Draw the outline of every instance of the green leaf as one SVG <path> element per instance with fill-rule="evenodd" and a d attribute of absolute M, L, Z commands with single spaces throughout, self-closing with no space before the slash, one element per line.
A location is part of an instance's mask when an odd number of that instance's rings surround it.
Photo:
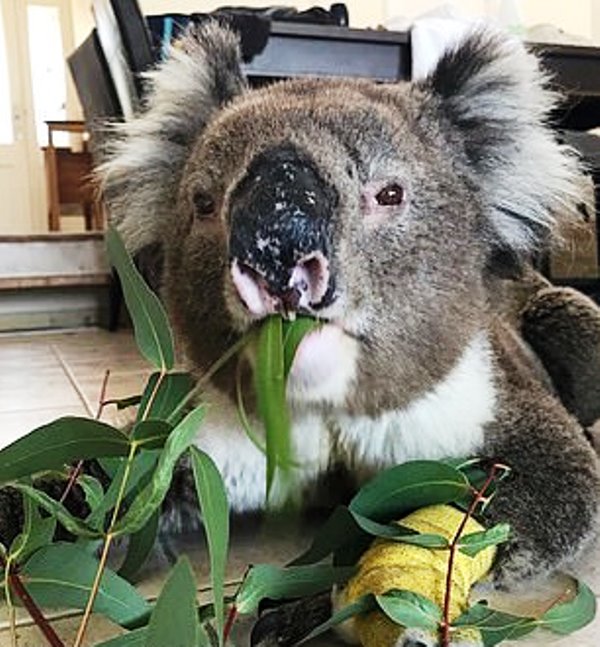
<path fill-rule="evenodd" d="M 381 524 L 373 521 L 357 513 L 350 510 L 350 513 L 359 527 L 370 535 L 384 538 L 404 543 L 436 549 L 445 549 L 449 548 L 449 543 L 447 539 L 441 535 L 420 533 L 411 529 L 398 524 Z"/>
<path fill-rule="evenodd" d="M 243 428 L 246 434 L 251 441 L 260 452 L 266 455 L 266 447 L 264 441 L 256 433 L 251 424 L 247 414 L 244 399 L 244 394 L 242 382 L 242 376 L 241 363 L 239 360 L 236 370 L 236 400 L 238 417 Z"/>
<path fill-rule="evenodd" d="M 160 516 L 160 510 L 156 510 L 144 527 L 130 536 L 124 561 L 118 571 L 118 574 L 130 581 L 144 565 L 152 551 L 155 544 L 159 526 Z"/>
<path fill-rule="evenodd" d="M 32 486 L 21 483 L 15 483 L 10 486 L 15 488 L 31 499 L 61 523 L 68 531 L 77 536 L 87 538 L 99 538 L 103 534 L 85 522 L 77 518 L 70 513 L 65 506 L 42 491 L 36 489 Z"/>
<path fill-rule="evenodd" d="M 508 541 L 510 537 L 510 526 L 506 523 L 500 523 L 487 530 L 468 534 L 461 537 L 459 545 L 461 552 L 471 557 L 473 557 L 483 550 L 491 546 L 495 546 Z"/>
<path fill-rule="evenodd" d="M 205 640 L 200 643 L 201 636 L 196 607 L 196 586 L 194 577 L 189 560 L 185 557 L 181 557 L 177 562 L 164 585 L 151 615 L 144 647 L 195 647 L 200 644 L 210 645 L 205 634 Z"/>
<path fill-rule="evenodd" d="M 408 513 L 424 506 L 452 502 L 469 490 L 469 483 L 462 472 L 446 464 L 435 461 L 412 461 L 391 468 L 380 473 L 360 490 L 350 503 L 349 508 L 352 511 L 379 522 L 400 519 Z"/>
<path fill-rule="evenodd" d="M 180 456 L 192 445 L 204 417 L 204 407 L 198 407 L 187 415 L 172 431 L 160 455 L 151 480 L 134 500 L 127 511 L 115 526 L 114 531 L 115 536 L 134 533 L 141 529 L 148 521 L 154 512 L 158 509 L 167 493 L 172 479 L 172 473 Z"/>
<path fill-rule="evenodd" d="M 274 481 L 276 469 L 285 471 L 290 469 L 291 457 L 290 419 L 286 401 L 286 388 L 284 366 L 282 318 L 277 315 L 267 318 L 262 325 L 259 336 L 255 377 L 257 400 L 257 409 L 265 427 L 267 460 L 266 477 L 267 498 L 269 496 Z"/>
<path fill-rule="evenodd" d="M 109 258 L 120 278 L 126 303 L 133 322 L 136 341 L 141 354 L 154 366 L 162 371 L 172 370 L 174 363 L 174 347 L 173 338 L 165 311 L 158 297 L 150 290 L 129 256 L 119 235 L 114 227 L 110 227 L 106 233 L 106 240 Z"/>
<path fill-rule="evenodd" d="M 134 443 L 141 448 L 148 449 L 161 449 L 164 445 L 173 428 L 170 424 L 163 420 L 154 419 L 156 420 L 143 420 L 135 424 L 132 430 L 130 438 L 132 443 Z"/>
<path fill-rule="evenodd" d="M 284 375 L 287 380 L 297 349 L 305 335 L 321 327 L 322 323 L 314 318 L 303 316 L 298 316 L 293 321 L 283 320 L 283 343 L 284 365 Z"/>
<path fill-rule="evenodd" d="M 114 401 L 114 403 L 117 407 L 118 410 L 123 410 L 134 406 L 138 406 L 141 402 L 142 398 L 142 394 L 139 394 L 119 399 Z"/>
<path fill-rule="evenodd" d="M 345 506 L 338 506 L 327 520 L 318 530 L 309 548 L 303 553 L 292 561 L 289 565 L 297 566 L 317 563 L 347 544 L 355 541 L 365 534 L 357 526 L 352 514 Z"/>
<path fill-rule="evenodd" d="M 215 619 L 219 645 L 223 645 L 224 611 L 224 586 L 229 538 L 229 511 L 226 492 L 221 474 L 210 457 L 195 447 L 191 447 L 190 452 L 196 488 L 203 519 L 203 525 L 208 543 L 211 569 L 211 578 L 215 611 Z"/>
<path fill-rule="evenodd" d="M 58 543 L 38 549 L 20 570 L 26 588 L 40 606 L 54 608 L 85 608 L 98 566 L 98 560 L 74 544 L 66 543 Z M 135 622 L 139 617 L 148 613 L 150 606 L 132 586 L 109 569 L 105 569 L 100 584 L 93 610 L 124 626 Z"/>
<path fill-rule="evenodd" d="M 335 584 L 345 583 L 356 571 L 356 567 L 337 567 L 327 564 L 316 564 L 308 566 L 296 566 L 281 568 L 266 564 L 251 567 L 243 581 L 236 598 L 236 605 L 239 612 L 245 614 L 255 612 L 261 600 L 267 598 L 275 600 L 280 599 L 300 597 L 316 594 L 328 590 Z"/>
<path fill-rule="evenodd" d="M 538 620 L 539 626 L 558 634 L 564 635 L 572 633 L 580 629 L 588 624 L 595 618 L 597 603 L 596 597 L 591 589 L 580 580 L 577 584 L 578 588 L 576 596 L 572 600 L 557 604 L 548 611 Z"/>
<path fill-rule="evenodd" d="M 77 479 L 77 482 L 83 490 L 87 504 L 91 511 L 95 510 L 101 503 L 104 497 L 104 491 L 100 482 L 94 477 L 81 473 Z"/>
<path fill-rule="evenodd" d="M 315 628 L 297 644 L 301 645 L 326 632 L 332 628 L 344 622 L 357 615 L 371 612 L 377 608 L 377 603 L 373 594 L 367 594 L 357 599 L 356 601 L 337 611 L 325 622 Z"/>
<path fill-rule="evenodd" d="M 125 473 L 126 465 L 126 461 L 122 461 L 116 468 L 116 471 L 112 477 L 110 485 L 103 499 L 99 505 L 86 519 L 87 524 L 96 528 L 102 528 L 106 514 L 115 507 L 121 488 L 121 483 Z M 145 481 L 154 469 L 160 452 L 156 450 L 142 450 L 139 454 L 135 456 L 129 472 L 129 476 L 123 494 L 124 499 L 136 491 L 141 484 Z"/>
<path fill-rule="evenodd" d="M 163 374 L 161 379 L 161 374 L 155 372 L 149 378 L 143 393 L 138 412 L 138 421 L 143 418 L 166 420 L 173 425 L 178 423 L 182 418 L 184 413 L 180 406 L 195 385 L 195 381 L 189 373 L 177 372 Z M 156 385 L 160 379 L 160 384 Z"/>
<path fill-rule="evenodd" d="M 513 639 L 514 640 L 529 634 L 537 627 L 536 619 L 520 617 L 494 610 L 481 602 L 471 607 L 454 622 L 454 627 L 473 627 L 479 630 L 485 647 L 491 647 L 505 640 Z"/>
<path fill-rule="evenodd" d="M 108 456 L 120 456 L 127 455 L 129 451 L 129 442 L 127 437 L 120 431 L 104 423 L 81 417 L 63 417 L 36 429 L 25 436 L 17 440 L 0 451 L 0 485 L 8 482 L 46 470 L 59 469 L 65 464 L 69 464 L 81 459 L 87 459 Z"/>
<path fill-rule="evenodd" d="M 396 623 L 408 628 L 419 628 L 433 631 L 437 631 L 442 620 L 442 611 L 436 604 L 424 596 L 410 591 L 400 590 L 392 590 L 382 595 L 375 595 L 377 603 L 383 612 Z"/>
<path fill-rule="evenodd" d="M 31 498 L 23 496 L 24 512 L 24 520 L 23 527 L 20 534 L 15 538 L 10 548 L 9 556 L 11 561 L 18 563 L 25 561 L 30 555 L 43 546 L 51 543 L 56 529 L 56 521 L 53 517 L 42 518 L 37 507 Z"/>
<path fill-rule="evenodd" d="M 98 644 L 94 647 L 145 647 L 146 639 L 148 630 L 147 627 L 141 627 L 125 634 Z"/>

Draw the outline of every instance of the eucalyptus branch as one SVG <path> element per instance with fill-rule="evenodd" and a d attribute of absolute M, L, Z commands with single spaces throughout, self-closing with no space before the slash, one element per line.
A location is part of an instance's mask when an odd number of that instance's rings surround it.
<path fill-rule="evenodd" d="M 52 647 L 66 647 L 63 643 L 41 611 L 27 590 L 19 576 L 13 569 L 9 561 L 6 567 L 6 578 L 8 585 L 17 596 L 35 623 Z M 11 635 L 16 643 L 15 634 L 16 634 L 15 627 L 14 608 L 10 604 L 9 609 L 11 628 Z M 7 595 L 7 605 L 11 596 Z"/>
<path fill-rule="evenodd" d="M 99 562 L 90 593 L 73 647 L 81 647 L 99 589 L 111 545 L 114 538 L 114 528 L 118 518 L 123 501 L 133 462 L 138 446 L 137 442 L 132 442 L 130 448 L 117 497 L 107 532 L 105 537 Z M 154 402 L 167 370 L 162 369 L 149 397 L 148 404 L 143 411 L 140 421 L 146 420 L 150 412 L 153 401 Z"/>
<path fill-rule="evenodd" d="M 238 610 L 235 602 L 230 608 L 228 614 L 225 626 L 223 632 L 223 640 L 226 645 L 238 615 Z"/>
<path fill-rule="evenodd" d="M 0 567 L 4 568 L 4 589 L 9 621 L 9 629 L 11 637 L 11 642 L 13 647 L 17 645 L 16 638 L 15 611 L 12 601 L 11 590 L 15 593 L 35 623 L 46 638 L 52 647 L 64 647 L 64 643 L 60 639 L 41 611 L 34 600 L 26 589 L 11 559 L 6 557 L 4 551 L 0 551 Z"/>
<path fill-rule="evenodd" d="M 452 586 L 452 578 L 456 554 L 459 548 L 460 539 L 463 534 L 469 520 L 474 514 L 478 506 L 485 498 L 485 493 L 494 481 L 499 470 L 502 466 L 496 462 L 492 467 L 486 480 L 480 489 L 475 492 L 474 497 L 462 521 L 457 530 L 449 547 L 449 555 L 448 566 L 446 575 L 445 590 L 443 613 L 443 619 L 441 625 L 441 647 L 450 647 L 450 613 Z"/>
<path fill-rule="evenodd" d="M 67 484 L 59 500 L 59 503 L 63 503 L 74 486 L 82 471 L 84 461 L 81 459 L 71 471 Z M 99 420 L 106 405 L 107 404 L 106 397 L 108 382 L 110 375 L 110 371 L 108 368 L 105 372 L 100 392 L 97 411 L 94 419 Z"/>

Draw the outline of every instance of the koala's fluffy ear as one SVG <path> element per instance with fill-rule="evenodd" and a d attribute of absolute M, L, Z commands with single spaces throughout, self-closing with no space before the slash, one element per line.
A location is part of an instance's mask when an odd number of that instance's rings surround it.
<path fill-rule="evenodd" d="M 460 157 L 472 171 L 486 203 L 495 245 L 519 253 L 535 249 L 553 227 L 557 216 L 567 215 L 575 207 L 578 178 L 580 174 L 576 157 L 570 149 L 559 144 L 547 121 L 549 113 L 557 101 L 557 95 L 547 89 L 547 78 L 541 70 L 537 58 L 516 41 L 494 33 L 480 31 L 472 34 L 463 42 L 445 54 L 431 75 L 418 85 L 431 99 L 442 128 Z"/>
<path fill-rule="evenodd" d="M 135 119 L 116 127 L 115 139 L 108 149 L 106 160 L 98 170 L 104 198 L 109 208 L 111 218 L 117 225 L 131 254 L 156 244 L 161 238 L 161 226 L 168 226 L 170 213 L 176 200 L 181 173 L 196 138 L 217 110 L 245 89 L 245 81 L 241 71 L 238 38 L 230 31 L 218 26 L 216 22 L 209 22 L 191 30 L 173 47 L 167 60 L 147 75 L 149 91 L 144 110 Z"/>

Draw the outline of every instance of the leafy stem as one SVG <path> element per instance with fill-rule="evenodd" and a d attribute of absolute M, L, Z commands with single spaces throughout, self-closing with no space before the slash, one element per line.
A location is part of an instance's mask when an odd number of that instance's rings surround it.
<path fill-rule="evenodd" d="M 76 465 L 71 471 L 67 484 L 59 500 L 59 503 L 63 503 L 74 486 L 82 471 L 84 460 L 79 460 Z M 108 368 L 105 372 L 100 392 L 97 411 L 94 420 L 100 420 L 103 411 L 107 403 L 106 400 L 106 394 L 110 375 L 110 371 Z"/>
<path fill-rule="evenodd" d="M 108 530 L 105 537 L 99 562 L 89 596 L 73 647 L 81 647 L 99 589 L 111 545 L 114 538 L 114 530 L 125 495 L 126 489 L 136 452 L 140 445 L 132 439 L 118 493 L 113 510 Z M 164 368 L 160 373 L 140 420 L 144 421 L 148 418 L 161 384 L 167 372 Z"/>
<path fill-rule="evenodd" d="M 450 647 L 450 613 L 452 586 L 452 579 L 455 560 L 459 547 L 459 543 L 469 520 L 474 514 L 479 504 L 484 500 L 486 492 L 493 482 L 498 472 L 503 467 L 499 464 L 495 463 L 492 467 L 487 478 L 479 490 L 476 491 L 468 509 L 451 542 L 449 548 L 449 553 L 448 566 L 446 574 L 445 589 L 443 612 L 443 617 L 441 625 L 441 647 Z"/>

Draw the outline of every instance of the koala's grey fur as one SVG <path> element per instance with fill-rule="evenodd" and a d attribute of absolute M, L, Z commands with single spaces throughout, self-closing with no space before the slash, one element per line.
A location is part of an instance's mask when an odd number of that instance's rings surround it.
<path fill-rule="evenodd" d="M 125 128 L 102 172 L 106 199 L 132 253 L 159 244 L 164 258 L 161 293 L 186 354 L 198 373 L 207 368 L 255 321 L 237 297 L 228 268 L 232 197 L 255 158 L 289 146 L 308 159 L 338 198 L 330 223 L 332 250 L 328 263 L 336 284 L 335 300 L 315 314 L 343 328 L 338 367 L 323 384 L 290 386 L 295 451 L 302 468 L 299 480 L 308 490 L 332 466 L 342 465 L 360 482 L 381 468 L 410 459 L 476 455 L 510 464 L 512 471 L 489 510 L 489 522 L 509 521 L 515 536 L 496 562 L 495 581 L 506 585 L 555 570 L 579 553 L 594 534 L 600 490 L 599 461 L 584 431 L 599 415 L 600 315 L 595 305 L 574 291 L 546 286 L 526 292 L 522 317 L 512 312 L 507 294 L 524 290 L 524 259 L 547 244 L 561 217 L 571 218 L 579 172 L 574 155 L 557 141 L 545 121 L 557 98 L 547 90 L 536 58 L 496 35 L 475 34 L 443 58 L 432 75 L 422 82 L 377 85 L 363 80 L 295 80 L 249 91 L 240 70 L 236 39 L 211 23 L 190 33 L 151 77 L 151 92 L 145 111 Z M 223 472 L 233 506 L 238 510 L 259 509 L 264 499 L 265 460 L 240 429 L 231 399 L 232 371 L 224 371 L 208 425 L 199 430 L 198 443 L 211 454 Z M 364 209 L 364 191 L 390 177 L 402 184 L 408 198 L 381 219 L 370 220 Z M 196 211 L 199 193 L 215 199 L 215 216 L 204 217 Z M 513 279 L 502 279 L 507 264 Z"/>

